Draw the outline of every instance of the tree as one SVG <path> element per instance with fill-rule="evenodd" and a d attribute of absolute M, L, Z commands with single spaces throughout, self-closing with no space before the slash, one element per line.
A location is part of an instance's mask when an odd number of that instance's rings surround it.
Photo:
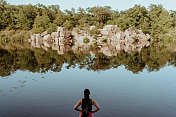
<path fill-rule="evenodd" d="M 33 31 L 34 33 L 38 33 L 42 32 L 48 28 L 49 26 L 50 20 L 48 16 L 44 15 L 40 16 L 37 16 L 35 19 L 33 27 Z"/>
<path fill-rule="evenodd" d="M 9 14 L 4 13 L 5 7 L 5 5 L 7 5 L 6 1 L 2 0 L 0 0 L 0 30 L 4 29 L 7 25 L 8 24 L 7 21 L 6 21 L 8 16 L 7 15 Z"/>
<path fill-rule="evenodd" d="M 92 8 L 93 14 L 95 18 L 95 21 L 101 23 L 106 24 L 104 23 L 108 23 L 106 22 L 111 19 L 111 17 L 112 13 L 110 9 L 111 9 L 111 8 L 107 6 L 108 7 L 94 7 Z"/>
<path fill-rule="evenodd" d="M 144 7 L 139 6 L 141 5 L 135 5 L 134 7 L 129 9 L 129 10 L 122 11 L 120 14 L 120 17 L 119 18 L 115 20 L 116 24 L 120 26 L 122 30 L 124 30 L 130 27 L 136 29 L 140 29 L 144 31 L 142 32 L 149 33 L 150 25 L 150 20 L 148 16 L 148 12 L 146 8 Z"/>
<path fill-rule="evenodd" d="M 171 16 L 168 11 L 163 8 L 162 5 L 153 5 L 153 4 L 149 6 L 149 14 L 151 25 L 151 35 L 155 38 L 160 38 L 158 37 L 167 33 L 169 29 L 175 26 L 174 18 L 172 17 Z"/>
<path fill-rule="evenodd" d="M 64 18 L 63 14 L 60 9 L 57 9 L 57 12 L 55 20 L 53 21 L 54 23 L 55 24 L 59 26 L 62 26 L 64 22 Z"/>

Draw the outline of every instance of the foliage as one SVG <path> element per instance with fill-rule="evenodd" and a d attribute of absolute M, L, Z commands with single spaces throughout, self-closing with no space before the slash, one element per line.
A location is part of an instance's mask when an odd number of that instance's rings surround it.
<path fill-rule="evenodd" d="M 15 30 L 27 30 L 25 31 L 31 30 L 35 33 L 39 33 L 45 30 L 47 30 L 50 32 L 54 31 L 56 26 L 62 26 L 68 29 L 73 29 L 74 27 L 82 29 L 86 27 L 89 27 L 93 25 L 97 27 L 89 33 L 95 38 L 97 38 L 97 29 L 102 27 L 107 24 L 112 25 L 118 25 L 122 31 L 130 27 L 134 29 L 139 29 L 146 33 L 150 34 L 153 39 L 160 40 L 167 38 L 168 39 L 172 38 L 171 31 L 175 28 L 176 24 L 176 11 L 172 10 L 173 11 L 168 11 L 161 6 L 163 5 L 150 5 L 148 9 L 140 5 L 136 5 L 132 8 L 123 11 L 113 10 L 108 6 L 100 7 L 100 6 L 89 8 L 91 7 L 85 9 L 81 8 L 77 10 L 73 9 L 69 10 L 61 11 L 59 5 L 54 5 L 46 6 L 42 4 L 32 5 L 31 4 L 27 5 L 9 5 L 5 0 L 0 0 L 0 31 Z"/>
<path fill-rule="evenodd" d="M 37 16 L 35 19 L 33 28 L 34 32 L 34 33 L 39 33 L 43 32 L 45 30 L 49 27 L 50 20 L 48 16 L 44 15 L 42 16 Z M 35 31 L 36 31 L 37 32 L 35 32 Z M 41 31 L 41 32 L 40 32 L 40 31 Z"/>
<path fill-rule="evenodd" d="M 49 33 L 56 32 L 57 28 L 57 25 L 52 23 L 49 23 L 48 25 L 47 32 Z"/>
<path fill-rule="evenodd" d="M 90 42 L 90 39 L 86 38 L 85 39 L 84 37 L 83 42 L 86 44 Z"/>
<path fill-rule="evenodd" d="M 143 71 L 145 69 L 150 72 L 155 71 L 157 71 L 163 67 L 167 65 L 171 65 L 176 66 L 176 52 L 175 52 L 171 49 L 176 46 L 175 45 L 172 41 L 172 43 L 167 44 L 171 46 L 165 46 L 162 44 L 156 44 L 156 43 L 147 48 L 143 48 L 141 52 L 135 52 L 127 53 L 123 51 L 119 52 L 116 56 L 111 56 L 111 57 L 103 55 L 102 53 L 97 52 L 97 45 L 94 45 L 95 52 L 93 49 L 89 50 L 95 53 L 94 57 L 87 52 L 80 52 L 74 53 L 70 51 L 66 53 L 63 55 L 58 55 L 56 51 L 51 50 L 47 51 L 40 49 L 31 49 L 30 46 L 25 49 L 24 47 L 22 50 L 21 46 L 22 48 L 24 44 L 23 42 L 20 47 L 20 45 L 16 46 L 11 45 L 7 47 L 7 45 L 3 46 L 1 43 L 0 48 L 0 76 L 7 76 L 16 71 L 17 70 L 28 70 L 32 72 L 46 72 L 49 70 L 56 72 L 60 72 L 61 71 L 64 64 L 66 64 L 66 68 L 76 67 L 77 65 L 80 69 L 84 69 L 96 71 L 107 70 L 107 69 L 116 68 L 122 65 L 125 66 L 126 69 L 131 71 L 136 74 Z"/>

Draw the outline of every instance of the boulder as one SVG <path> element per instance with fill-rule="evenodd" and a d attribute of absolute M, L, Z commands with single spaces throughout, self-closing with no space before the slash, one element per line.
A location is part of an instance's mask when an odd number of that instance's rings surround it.
<path fill-rule="evenodd" d="M 64 28 L 62 27 L 57 27 L 57 32 L 63 32 L 64 30 Z"/>
<path fill-rule="evenodd" d="M 100 37 L 103 35 L 101 34 L 96 35 L 99 37 Z"/>
<path fill-rule="evenodd" d="M 93 30 L 96 26 L 90 26 L 89 30 Z"/>
<path fill-rule="evenodd" d="M 36 35 L 34 34 L 32 35 L 31 36 L 31 46 L 34 47 L 36 46 L 35 39 L 36 41 Z"/>
<path fill-rule="evenodd" d="M 36 34 L 32 34 L 31 37 L 31 41 L 34 41 L 36 38 Z"/>
<path fill-rule="evenodd" d="M 101 34 L 106 36 L 110 33 L 105 29 L 103 29 L 102 31 L 101 29 Z"/>
<path fill-rule="evenodd" d="M 42 45 L 41 44 L 41 48 L 47 51 L 48 51 L 48 48 L 46 46 Z"/>
<path fill-rule="evenodd" d="M 40 34 L 36 34 L 36 47 L 39 48 L 40 48 L 40 47 L 42 43 L 42 38 Z"/>
<path fill-rule="evenodd" d="M 65 36 L 65 32 L 63 31 L 62 30 L 59 34 L 60 37 L 64 37 Z"/>
<path fill-rule="evenodd" d="M 51 46 L 52 50 L 59 50 L 59 46 L 55 45 L 53 45 Z"/>
<path fill-rule="evenodd" d="M 50 44 L 47 42 L 43 42 L 43 45 L 48 48 L 50 48 Z"/>
<path fill-rule="evenodd" d="M 51 36 L 52 39 L 57 38 L 59 37 L 59 33 L 57 32 L 53 32 L 52 31 Z"/>
<path fill-rule="evenodd" d="M 65 46 L 59 46 L 58 53 L 60 55 L 64 54 L 65 52 Z"/>
<path fill-rule="evenodd" d="M 52 40 L 52 44 L 54 45 L 58 45 L 59 43 L 59 38 L 55 38 L 53 39 Z"/>
<path fill-rule="evenodd" d="M 44 41 L 48 41 L 49 42 L 51 37 L 50 34 L 48 34 L 44 36 L 43 39 Z"/>
<path fill-rule="evenodd" d="M 60 46 L 65 44 L 63 43 L 65 42 L 63 37 L 59 37 L 59 44 Z"/>
<path fill-rule="evenodd" d="M 121 32 L 117 32 L 116 35 L 116 39 L 119 40 L 121 39 Z"/>

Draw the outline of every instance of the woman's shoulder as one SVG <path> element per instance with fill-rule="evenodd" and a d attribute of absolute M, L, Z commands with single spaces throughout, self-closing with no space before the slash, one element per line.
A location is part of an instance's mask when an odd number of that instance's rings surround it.
<path fill-rule="evenodd" d="M 93 103 L 95 101 L 92 99 L 89 100 Z"/>
<path fill-rule="evenodd" d="M 96 100 L 93 99 L 90 99 L 92 102 Z"/>
<path fill-rule="evenodd" d="M 93 104 L 97 102 L 93 99 L 91 99 L 91 100 Z"/>
<path fill-rule="evenodd" d="M 80 99 L 79 101 L 82 105 L 82 100 L 84 99 Z"/>

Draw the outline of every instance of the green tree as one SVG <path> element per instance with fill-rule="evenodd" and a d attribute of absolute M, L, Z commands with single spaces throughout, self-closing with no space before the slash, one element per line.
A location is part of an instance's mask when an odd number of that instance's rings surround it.
<path fill-rule="evenodd" d="M 136 29 L 140 29 L 144 31 L 142 32 L 149 33 L 150 25 L 150 20 L 148 16 L 148 12 L 146 8 L 144 7 L 139 6 L 141 5 L 135 5 L 134 7 L 129 9 L 129 10 L 122 11 L 120 14 L 120 17 L 119 18 L 115 20 L 116 24 L 120 26 L 122 30 L 124 30 L 130 27 Z"/>
<path fill-rule="evenodd" d="M 171 27 L 175 26 L 174 19 L 175 18 L 172 18 L 168 11 L 164 9 L 162 5 L 153 5 L 153 4 L 149 6 L 149 14 L 151 25 L 151 35 L 155 38 L 159 38 L 160 35 L 166 34 Z"/>
<path fill-rule="evenodd" d="M 42 32 L 48 28 L 49 28 L 49 26 L 50 20 L 48 16 L 44 15 L 42 16 L 37 16 L 35 19 L 33 27 L 33 31 L 34 33 L 38 33 Z"/>
<path fill-rule="evenodd" d="M 104 23 L 108 23 L 106 22 L 111 19 L 112 11 L 110 10 L 111 8 L 107 6 L 108 7 L 94 7 L 92 8 L 93 14 L 95 18 L 95 21 L 101 23 L 106 24 Z"/>

